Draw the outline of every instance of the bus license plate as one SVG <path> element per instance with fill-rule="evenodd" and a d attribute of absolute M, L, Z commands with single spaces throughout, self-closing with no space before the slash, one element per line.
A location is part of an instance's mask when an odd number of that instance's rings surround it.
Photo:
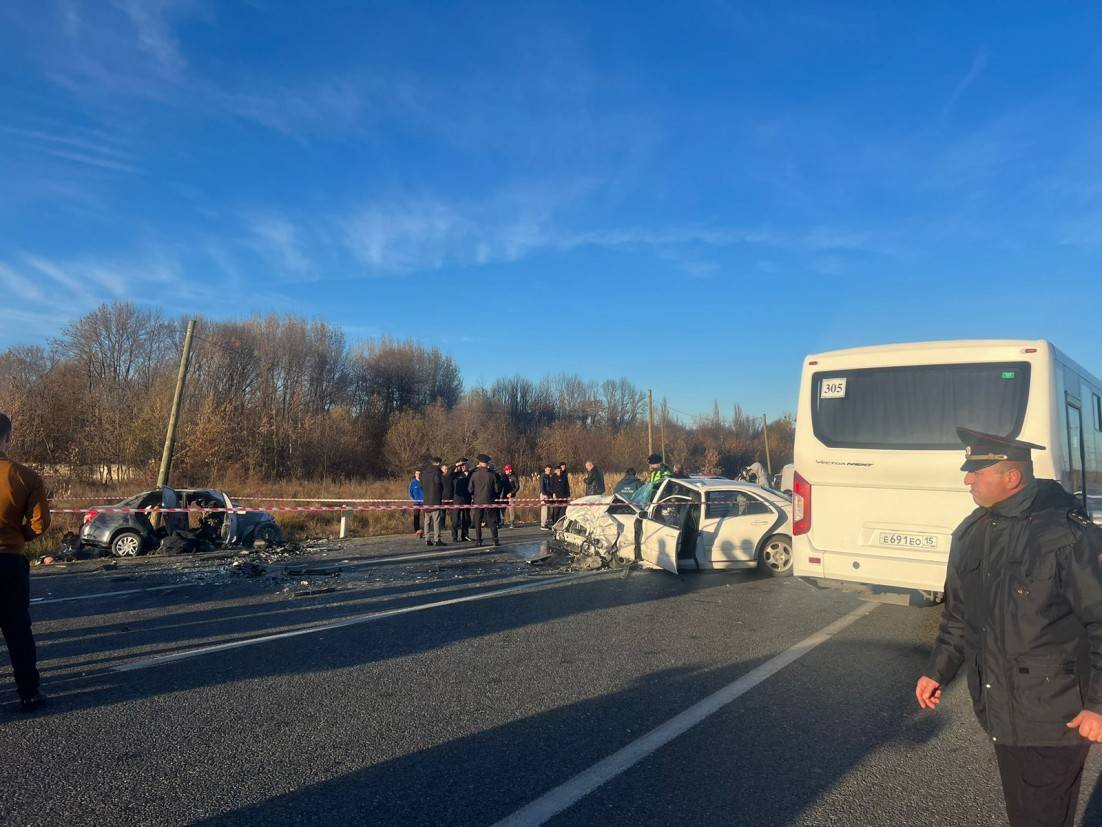
<path fill-rule="evenodd" d="M 879 531 L 877 535 L 877 544 L 886 547 L 903 547 L 926 550 L 936 550 L 938 546 L 938 536 L 934 534 L 922 534 L 903 532 Z"/>

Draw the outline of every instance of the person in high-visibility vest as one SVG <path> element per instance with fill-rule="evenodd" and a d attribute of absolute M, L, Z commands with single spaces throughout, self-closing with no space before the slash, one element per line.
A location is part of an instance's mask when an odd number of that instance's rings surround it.
<path fill-rule="evenodd" d="M 649 473 L 646 478 L 646 482 L 656 484 L 666 478 L 671 476 L 671 470 L 666 464 L 662 462 L 662 456 L 657 453 L 653 453 L 648 456 Z"/>

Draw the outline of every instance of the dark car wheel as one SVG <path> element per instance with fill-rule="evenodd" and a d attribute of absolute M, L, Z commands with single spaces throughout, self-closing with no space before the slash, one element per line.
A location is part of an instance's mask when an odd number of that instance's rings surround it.
<path fill-rule="evenodd" d="M 112 541 L 110 548 L 112 555 L 119 557 L 135 557 L 142 551 L 142 539 L 139 533 L 132 531 L 123 531 L 116 535 Z"/>
<path fill-rule="evenodd" d="M 266 523 L 257 527 L 254 533 L 253 540 L 254 545 L 258 541 L 262 541 L 268 545 L 279 545 L 282 541 L 282 535 L 278 526 L 273 523 Z"/>

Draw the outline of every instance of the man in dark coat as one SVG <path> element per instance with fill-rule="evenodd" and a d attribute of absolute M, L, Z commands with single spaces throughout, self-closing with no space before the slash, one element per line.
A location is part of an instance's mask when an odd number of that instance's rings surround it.
<path fill-rule="evenodd" d="M 446 544 L 441 538 L 441 512 L 438 507 L 442 503 L 443 485 L 440 468 L 441 462 L 440 457 L 433 457 L 424 466 L 421 471 L 421 479 L 424 498 L 423 527 L 427 546 L 441 546 Z"/>
<path fill-rule="evenodd" d="M 497 474 L 489 467 L 490 457 L 480 453 L 477 457 L 478 465 L 470 477 L 471 502 L 472 501 L 471 517 L 475 530 L 475 544 L 482 545 L 482 523 L 484 518 L 490 528 L 493 546 L 499 546 L 496 501 L 501 493 Z"/>
<path fill-rule="evenodd" d="M 587 475 L 584 480 L 586 493 L 587 496 L 602 495 L 605 493 L 605 484 L 603 472 L 591 461 L 586 461 L 585 466 L 587 471 Z"/>
<path fill-rule="evenodd" d="M 455 506 L 468 506 L 471 502 L 470 489 L 470 476 L 467 470 L 467 458 L 461 458 L 455 465 L 453 476 L 453 489 Z M 470 512 L 469 508 L 457 508 L 453 513 L 452 532 L 453 542 L 461 541 L 469 541 Z"/>
<path fill-rule="evenodd" d="M 555 502 L 550 518 L 550 524 L 554 524 L 565 514 L 566 504 L 570 499 L 570 485 L 565 463 L 561 463 L 554 471 L 552 479 L 552 491 Z"/>
<path fill-rule="evenodd" d="M 936 709 L 944 688 L 963 668 L 976 715 L 995 747 L 1010 825 L 1073 825 L 1085 758 L 1091 742 L 1102 742 L 1102 533 L 1056 481 L 1034 479 L 1030 451 L 1044 449 L 1038 445 L 961 428 L 957 432 L 966 446 L 965 479 L 978 508 L 959 525 L 952 537 L 941 624 L 927 673 L 918 680 L 915 691 L 920 708 Z"/>

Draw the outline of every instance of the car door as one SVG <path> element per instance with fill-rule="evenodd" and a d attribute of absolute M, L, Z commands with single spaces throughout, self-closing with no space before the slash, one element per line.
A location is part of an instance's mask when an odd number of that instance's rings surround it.
<path fill-rule="evenodd" d="M 709 492 L 706 498 L 705 513 L 719 518 L 712 541 L 709 559 L 714 563 L 749 563 L 755 561 L 759 544 L 778 521 L 779 516 L 778 510 L 763 499 L 747 491 L 741 490 Z"/>
<path fill-rule="evenodd" d="M 637 529 L 640 533 L 640 555 L 645 561 L 675 574 L 678 574 L 677 555 L 681 533 L 680 520 L 673 526 L 647 515 L 639 517 Z"/>
<path fill-rule="evenodd" d="M 637 525 L 640 536 L 639 548 L 642 559 L 673 573 L 678 573 L 678 551 L 689 510 L 694 507 L 695 492 L 673 480 L 667 480 L 658 492 L 655 500 L 641 517 Z"/>
<path fill-rule="evenodd" d="M 163 514 L 164 525 L 169 535 L 176 530 L 188 530 L 188 521 L 186 513 L 171 512 Z M 161 501 L 162 510 L 177 509 L 181 507 L 179 494 L 172 488 L 166 486 L 162 488 Z"/>
<path fill-rule="evenodd" d="M 224 492 L 212 492 L 216 497 L 221 499 L 226 509 L 225 516 L 222 527 L 221 536 L 224 544 L 231 544 L 236 542 L 239 535 L 239 530 L 240 522 L 239 515 L 247 513 L 243 511 L 237 511 L 230 499 Z"/>

